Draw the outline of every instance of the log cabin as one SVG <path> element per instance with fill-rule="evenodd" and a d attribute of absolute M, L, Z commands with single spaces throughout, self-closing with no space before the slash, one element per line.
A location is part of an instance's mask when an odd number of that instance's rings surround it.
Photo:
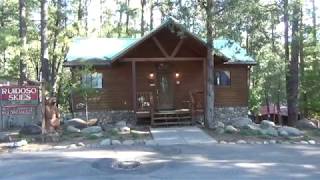
<path fill-rule="evenodd" d="M 141 38 L 75 38 L 71 44 L 64 67 L 69 67 L 72 73 L 86 64 L 91 64 L 95 71 L 85 77 L 81 77 L 80 81 L 96 89 L 99 95 L 89 99 L 88 106 L 89 111 L 92 116 L 113 121 L 126 120 L 138 122 L 143 120 L 153 126 L 159 125 L 182 124 L 192 124 L 197 121 L 203 121 L 206 97 L 206 84 L 207 74 L 206 70 L 207 58 L 207 45 L 205 41 L 189 31 L 173 19 L 168 20 Z M 248 116 L 248 98 L 249 88 L 248 83 L 250 67 L 256 64 L 255 60 L 247 54 L 245 49 L 235 42 L 231 40 L 221 38 L 214 40 L 214 90 L 215 118 L 226 123 L 236 117 Z M 84 102 L 76 95 L 72 95 L 73 110 L 82 114 L 84 109 L 77 105 Z"/>

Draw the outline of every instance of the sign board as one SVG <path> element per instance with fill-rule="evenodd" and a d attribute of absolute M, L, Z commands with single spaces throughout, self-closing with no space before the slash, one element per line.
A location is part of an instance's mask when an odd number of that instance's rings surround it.
<path fill-rule="evenodd" d="M 34 86 L 2 86 L 4 87 L 0 87 L 0 101 L 2 106 L 9 105 L 38 105 L 39 103 L 39 91 L 38 87 Z"/>
<path fill-rule="evenodd" d="M 32 115 L 34 110 L 35 110 L 35 106 L 23 106 L 19 105 L 21 106 L 6 106 L 2 107 L 2 115 Z"/>
<path fill-rule="evenodd" d="M 39 87 L 35 86 L 26 86 L 10 85 L 5 86 L 0 86 L 0 119 L 1 129 L 9 128 L 11 127 L 22 126 L 26 124 L 30 123 L 35 119 L 38 114 L 39 96 Z"/>

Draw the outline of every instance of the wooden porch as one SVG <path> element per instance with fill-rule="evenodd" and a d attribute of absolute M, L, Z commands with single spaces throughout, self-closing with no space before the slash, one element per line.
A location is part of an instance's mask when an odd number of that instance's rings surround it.
<path fill-rule="evenodd" d="M 142 121 L 143 119 L 145 124 L 149 124 L 152 126 L 160 126 L 183 125 L 194 125 L 196 122 L 196 116 L 204 113 L 203 109 L 204 111 L 203 104 L 203 92 L 199 91 L 194 92 L 190 92 L 190 101 L 183 102 L 188 106 L 185 108 L 180 109 L 162 110 L 157 110 L 154 101 L 154 97 L 152 92 L 138 92 L 136 98 L 137 102 L 137 106 L 136 117 L 137 121 Z"/>
<path fill-rule="evenodd" d="M 132 91 L 132 108 L 136 115 L 136 120 L 149 119 L 151 126 L 164 125 L 191 125 L 195 123 L 195 114 L 199 112 L 200 106 L 195 104 L 200 104 L 203 113 L 206 87 L 206 54 L 206 46 L 190 35 L 183 36 L 179 36 L 176 32 L 172 32 L 173 29 L 179 32 L 179 26 L 172 29 L 166 27 L 146 37 L 142 44 L 136 44 L 132 52 L 127 54 L 120 59 L 121 63 L 131 63 Z M 193 92 L 200 91 L 203 93 L 195 99 Z"/>

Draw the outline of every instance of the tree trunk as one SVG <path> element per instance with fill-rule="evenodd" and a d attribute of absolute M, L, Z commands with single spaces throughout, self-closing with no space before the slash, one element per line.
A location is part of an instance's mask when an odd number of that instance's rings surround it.
<path fill-rule="evenodd" d="M 103 4 L 104 6 L 104 0 L 100 0 L 100 9 L 99 24 L 100 22 L 99 26 L 100 24 L 99 31 L 99 37 L 103 36 L 102 35 L 103 21 L 104 8 Z"/>
<path fill-rule="evenodd" d="M 284 0 L 284 17 L 283 15 L 284 21 L 284 41 L 285 59 L 285 71 L 286 87 L 286 91 L 287 97 L 289 92 L 288 87 L 288 82 L 289 76 L 288 78 L 289 70 L 288 72 L 289 56 L 289 21 L 289 15 L 288 0 Z M 287 106 L 288 108 L 288 105 Z"/>
<path fill-rule="evenodd" d="M 53 87 L 52 95 L 55 95 L 57 92 L 56 85 L 56 81 L 57 77 L 56 76 L 57 72 L 56 70 L 58 54 L 56 51 L 57 47 L 58 35 L 60 34 L 61 28 L 61 23 L 62 15 L 61 10 L 62 4 L 62 0 L 58 0 L 56 5 L 57 7 L 56 17 L 54 33 L 53 34 L 53 43 L 52 52 L 53 56 L 52 57 L 51 72 L 51 76 L 50 83 L 51 87 Z"/>
<path fill-rule="evenodd" d="M 88 0 L 85 0 L 84 8 L 85 22 L 84 21 L 85 27 L 85 32 L 86 38 L 88 35 L 88 30 L 89 32 L 88 23 L 88 8 L 89 4 Z"/>
<path fill-rule="evenodd" d="M 298 119 L 298 96 L 299 74 L 299 69 L 298 65 L 299 61 L 299 23 L 300 9 L 300 5 L 299 0 L 297 0 L 293 2 L 293 8 L 292 27 L 292 31 L 291 52 L 291 60 L 289 64 L 288 89 L 287 99 L 288 109 L 288 121 L 289 125 L 293 126 L 296 122 Z"/>
<path fill-rule="evenodd" d="M 19 65 L 19 84 L 22 85 L 27 78 L 26 76 L 27 70 L 26 65 L 24 61 L 26 60 L 26 54 L 27 34 L 26 15 L 26 1 L 24 0 L 19 0 L 19 25 L 20 43 L 21 48 L 20 52 Z"/>
<path fill-rule="evenodd" d="M 265 95 L 265 101 L 267 108 L 267 119 L 270 120 L 271 120 L 270 115 L 270 106 L 269 97 L 267 89 L 269 87 L 265 86 L 264 90 L 265 89 L 264 91 Z"/>
<path fill-rule="evenodd" d="M 280 125 L 283 125 L 282 117 L 281 112 L 280 95 L 281 89 L 281 85 L 282 81 L 281 80 L 281 76 L 279 76 L 278 83 L 277 99 L 277 111 L 278 121 Z"/>
<path fill-rule="evenodd" d="M 312 35 L 313 33 L 313 38 L 314 46 L 316 46 L 317 42 L 317 28 L 316 17 L 317 19 L 316 14 L 316 9 L 315 0 L 312 0 L 312 10 L 313 8 L 312 12 L 312 16 L 313 28 Z"/>
<path fill-rule="evenodd" d="M 306 88 L 305 81 L 305 69 L 304 52 L 303 35 L 304 30 L 303 27 L 304 27 L 303 22 L 303 10 L 301 6 L 300 13 L 301 13 L 300 20 L 300 31 L 299 29 L 300 34 L 299 43 L 300 47 L 299 51 L 300 55 L 300 83 L 302 92 L 301 95 L 301 114 L 301 118 L 308 116 L 308 111 L 307 104 L 308 104 L 307 100 L 307 96 L 305 88 Z"/>
<path fill-rule="evenodd" d="M 41 0 L 41 30 L 40 34 L 41 38 L 41 63 L 42 81 L 48 83 L 49 83 L 49 68 L 48 55 L 48 51 L 47 32 L 47 26 L 48 4 L 47 0 Z"/>
<path fill-rule="evenodd" d="M 82 0 L 79 0 L 78 9 L 77 15 L 79 16 L 77 16 L 78 22 L 78 28 L 77 26 L 78 36 L 80 34 L 80 30 L 82 27 L 83 13 Z"/>
<path fill-rule="evenodd" d="M 313 39 L 313 43 L 314 49 L 317 45 L 317 25 L 316 18 L 317 20 L 316 14 L 317 16 L 316 11 L 316 9 L 315 0 L 312 0 L 312 20 L 313 28 L 312 33 Z M 319 63 L 317 57 L 317 51 L 314 51 L 313 56 L 313 66 L 315 70 L 315 71 L 318 75 L 320 74 L 319 71 Z"/>
<path fill-rule="evenodd" d="M 213 12 L 213 0 L 207 0 L 206 14 L 207 18 L 206 19 L 207 39 L 207 69 L 206 98 L 205 119 L 204 123 L 206 128 L 210 128 L 214 127 L 215 123 L 214 122 L 214 66 L 213 45 L 213 33 L 212 35 L 213 29 L 212 24 L 214 24 L 213 21 L 213 15 L 212 10 Z"/>
<path fill-rule="evenodd" d="M 126 5 L 126 33 L 128 37 L 130 35 L 129 30 L 129 26 L 130 12 L 130 0 L 127 0 Z"/>
<path fill-rule="evenodd" d="M 121 36 L 122 30 L 122 23 L 123 9 L 122 4 L 120 4 L 119 17 L 118 25 L 117 28 L 118 34 L 118 38 L 122 37 Z"/>
<path fill-rule="evenodd" d="M 146 0 L 141 0 L 141 19 L 140 30 L 141 36 L 144 36 L 144 25 L 145 27 L 144 22 L 145 24 L 144 19 L 144 10 L 146 2 Z"/>
<path fill-rule="evenodd" d="M 154 4 L 153 0 L 150 0 L 150 31 L 153 30 L 153 22 L 154 20 L 153 17 L 154 19 L 153 14 L 154 8 Z"/>

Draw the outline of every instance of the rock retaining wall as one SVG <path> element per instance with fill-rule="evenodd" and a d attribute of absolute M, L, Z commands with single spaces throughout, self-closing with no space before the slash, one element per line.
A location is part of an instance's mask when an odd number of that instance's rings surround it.
<path fill-rule="evenodd" d="M 215 121 L 219 121 L 224 123 L 225 124 L 232 124 L 232 119 L 237 118 L 244 117 L 248 117 L 248 107 L 215 107 L 214 111 L 215 117 Z M 212 124 L 209 125 L 212 127 L 216 126 L 212 123 Z"/>
<path fill-rule="evenodd" d="M 88 115 L 89 119 L 96 118 L 98 119 L 100 123 L 105 124 L 110 124 L 115 123 L 121 121 L 130 122 L 130 123 L 134 121 L 134 113 L 131 111 L 99 111 L 95 112 L 89 112 Z M 84 112 L 77 112 L 73 114 L 75 118 L 80 118 L 85 120 L 86 118 L 86 113 Z M 72 114 L 64 114 L 64 120 L 70 119 L 72 118 Z"/>

